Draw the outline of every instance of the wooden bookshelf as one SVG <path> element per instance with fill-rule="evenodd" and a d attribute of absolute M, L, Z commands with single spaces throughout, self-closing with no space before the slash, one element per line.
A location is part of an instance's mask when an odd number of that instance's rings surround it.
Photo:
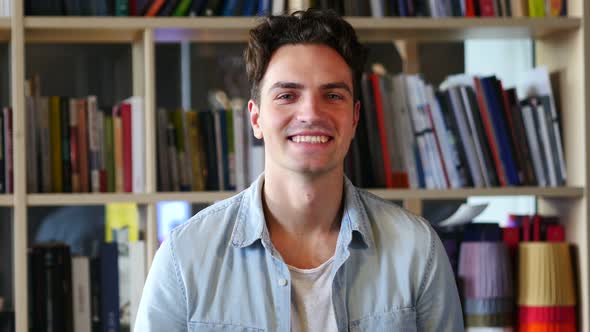
<path fill-rule="evenodd" d="M 23 0 L 13 0 L 13 18 L 0 18 L 0 40 L 10 42 L 10 88 L 14 113 L 14 161 L 15 195 L 0 195 L 0 206 L 13 206 L 13 271 L 14 289 L 13 298 L 17 331 L 28 331 L 27 209 L 32 206 L 83 205 L 98 205 L 113 202 L 137 202 L 147 209 L 147 245 L 148 267 L 157 247 L 156 203 L 162 201 L 181 200 L 197 203 L 206 203 L 230 197 L 234 192 L 157 193 L 156 188 L 156 155 L 155 130 L 155 43 L 168 41 L 221 42 L 242 42 L 246 40 L 247 32 L 255 23 L 254 18 L 216 17 L 181 18 L 59 17 L 24 17 L 23 12 Z M 26 136 L 24 92 L 25 43 L 63 43 L 126 43 L 132 46 L 133 95 L 143 96 L 146 115 L 146 194 L 26 194 Z M 498 39 L 531 38 L 535 40 L 535 63 L 562 72 L 560 107 L 562 111 L 564 144 L 567 166 L 568 182 L 566 187 L 550 188 L 525 187 L 445 190 L 396 190 L 374 189 L 369 190 L 385 199 L 409 201 L 408 206 L 420 206 L 421 200 L 462 199 L 472 196 L 536 196 L 540 212 L 559 213 L 567 230 L 567 238 L 577 250 L 578 289 L 580 331 L 590 330 L 590 245 L 589 234 L 590 204 L 587 193 L 590 188 L 590 129 L 590 21 L 590 6 L 583 0 L 568 0 L 569 18 L 479 18 L 475 19 L 459 18 L 438 19 L 424 18 L 382 18 L 352 17 L 348 19 L 357 30 L 362 41 L 457 41 L 475 38 L 494 38 Z"/>
<path fill-rule="evenodd" d="M 144 29 L 154 29 L 156 41 L 181 41 L 188 40 L 198 42 L 244 42 L 247 38 L 249 29 L 255 25 L 256 19 L 248 17 L 214 17 L 148 18 L 134 17 L 128 18 L 116 17 L 24 17 L 25 37 L 27 42 L 96 42 L 123 43 L 137 40 Z M 489 18 L 481 19 L 459 18 L 385 18 L 351 17 L 347 20 L 356 28 L 361 39 L 365 41 L 391 41 L 392 36 L 398 39 L 408 39 L 422 41 L 432 40 L 443 41 L 489 38 L 505 39 L 510 38 L 527 38 L 544 39 L 579 29 L 581 25 L 581 18 L 557 18 L 545 19 L 523 18 Z"/>
<path fill-rule="evenodd" d="M 231 197 L 238 193 L 233 191 L 206 191 L 202 192 L 180 192 L 142 193 L 138 194 L 128 193 L 100 193 L 94 194 L 90 193 L 78 194 L 27 194 L 27 206 L 57 206 L 80 205 L 100 205 L 115 202 L 130 202 L 140 204 L 149 204 L 167 201 L 184 201 L 192 203 L 210 203 Z M 368 189 L 369 192 L 388 200 L 405 200 L 409 199 L 432 200 L 465 199 L 476 196 L 530 196 L 550 199 L 561 198 L 584 198 L 584 188 L 578 187 L 539 188 L 535 187 L 514 187 L 512 188 L 470 188 L 447 190 L 403 189 Z M 4 202 L 0 199 L 0 205 Z M 7 198 L 7 202 L 12 203 Z"/>

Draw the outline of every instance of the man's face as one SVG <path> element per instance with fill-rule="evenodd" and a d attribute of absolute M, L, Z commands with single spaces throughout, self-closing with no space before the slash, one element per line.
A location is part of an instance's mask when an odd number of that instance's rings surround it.
<path fill-rule="evenodd" d="M 282 46 L 273 54 L 260 86 L 259 106 L 250 99 L 249 106 L 250 116 L 255 136 L 265 142 L 266 171 L 280 170 L 313 176 L 335 171 L 342 172 L 343 162 L 354 134 L 358 121 L 360 102 L 354 102 L 352 72 L 344 60 L 335 50 L 323 45 L 298 44 Z"/>

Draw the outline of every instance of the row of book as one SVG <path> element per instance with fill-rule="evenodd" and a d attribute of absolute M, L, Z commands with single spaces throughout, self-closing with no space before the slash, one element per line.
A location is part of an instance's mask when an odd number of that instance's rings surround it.
<path fill-rule="evenodd" d="M 145 242 L 138 238 L 138 230 L 139 216 L 136 205 L 124 203 L 106 205 L 105 234 L 110 234 L 87 255 L 76 252 L 70 238 L 60 242 L 36 243 L 31 246 L 29 252 L 30 314 L 30 326 L 33 331 L 56 331 L 73 332 L 108 331 L 132 331 L 146 275 L 146 253 Z"/>
<path fill-rule="evenodd" d="M 438 91 L 423 81 L 419 75 L 392 75 L 372 73 L 364 74 L 361 84 L 362 88 L 363 112 L 345 166 L 346 172 L 353 182 L 362 187 L 413 188 L 439 189 L 469 187 L 520 186 L 560 186 L 566 184 L 566 169 L 561 135 L 560 120 L 551 91 L 548 72 L 540 67 L 527 74 L 522 86 L 523 96 L 519 99 L 515 88 L 503 89 L 501 81 L 494 76 L 474 77 L 467 75 L 457 75 L 449 78 Z"/>
<path fill-rule="evenodd" d="M 29 193 L 44 192 L 143 192 L 145 184 L 145 143 L 143 97 L 131 97 L 111 107 L 100 109 L 95 95 L 81 98 L 72 98 L 60 96 L 27 96 L 27 189 Z"/>
<path fill-rule="evenodd" d="M 248 186 L 264 170 L 264 148 L 261 140 L 254 139 L 248 120 L 248 114 L 242 99 L 237 98 L 231 101 L 224 96 L 211 103 L 211 109 L 198 111 L 178 109 L 174 110 L 158 109 L 157 124 L 158 185 L 159 191 L 241 190 Z M 211 94 L 225 96 L 223 92 L 217 91 Z"/>
<path fill-rule="evenodd" d="M 331 9 L 344 16 L 361 16 L 382 17 L 389 16 L 410 17 L 415 16 L 438 17 L 493 17 L 497 16 L 512 17 L 523 17 L 566 16 L 566 0 L 551 1 L 537 0 L 396 0 L 392 1 L 378 0 L 365 1 L 349 0 L 247 0 L 243 1 L 233 0 L 89 0 L 26 0 L 25 15 L 110 16 L 247 16 L 276 14 L 309 8 Z"/>

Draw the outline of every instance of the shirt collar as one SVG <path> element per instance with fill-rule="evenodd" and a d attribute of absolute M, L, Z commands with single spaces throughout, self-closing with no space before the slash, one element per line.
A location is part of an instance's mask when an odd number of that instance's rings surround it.
<path fill-rule="evenodd" d="M 262 202 L 262 190 L 264 182 L 264 174 L 261 174 L 244 193 L 238 212 L 237 219 L 230 240 L 233 247 L 243 248 L 252 245 L 256 240 L 261 240 L 265 247 L 271 247 L 269 235 L 264 216 L 264 212 Z M 374 247 L 374 239 L 367 212 L 360 196 L 359 190 L 350 181 L 347 177 L 344 177 L 344 207 L 339 237 L 344 237 L 346 244 L 355 239 L 352 234 L 357 233 L 360 235 L 359 240 L 368 248 Z"/>

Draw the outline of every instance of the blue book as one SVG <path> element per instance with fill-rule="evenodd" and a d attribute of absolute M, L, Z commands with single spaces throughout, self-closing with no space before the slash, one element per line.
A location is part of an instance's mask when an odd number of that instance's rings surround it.
<path fill-rule="evenodd" d="M 245 0 L 244 2 L 244 6 L 243 15 L 246 16 L 254 16 L 256 15 L 257 3 L 258 0 Z"/>
<path fill-rule="evenodd" d="M 506 172 L 506 180 L 508 185 L 519 185 L 520 181 L 518 176 L 518 172 L 514 158 L 514 154 L 509 139 L 506 121 L 503 112 L 503 107 L 499 100 L 495 90 L 496 78 L 493 76 L 481 78 L 482 87 L 485 97 L 492 122 L 493 129 L 496 134 L 499 153 Z"/>
<path fill-rule="evenodd" d="M 227 0 L 225 3 L 225 4 L 222 11 L 222 16 L 237 16 L 234 14 L 236 14 L 238 6 L 239 5 L 238 0 Z"/>
<path fill-rule="evenodd" d="M 259 0 L 258 3 L 258 8 L 257 15 L 260 16 L 265 16 L 270 14 L 271 12 L 271 0 Z"/>
<path fill-rule="evenodd" d="M 102 243 L 100 250 L 100 286 L 102 298 L 101 301 L 101 317 L 102 331 L 109 332 L 119 331 L 120 327 L 119 308 L 119 284 L 118 261 L 118 252 L 117 243 Z"/>

